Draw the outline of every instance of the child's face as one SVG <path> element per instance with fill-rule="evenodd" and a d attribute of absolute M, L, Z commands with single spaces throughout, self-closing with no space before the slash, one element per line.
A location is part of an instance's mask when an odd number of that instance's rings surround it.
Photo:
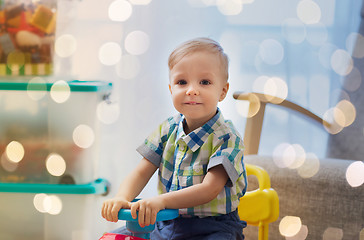
<path fill-rule="evenodd" d="M 218 102 L 224 99 L 228 90 L 229 85 L 223 75 L 220 59 L 214 54 L 203 51 L 197 51 L 199 52 L 192 53 L 182 58 L 170 71 L 170 81 L 169 88 L 171 93 L 174 106 L 178 112 L 182 113 L 186 117 L 187 125 L 192 124 L 196 127 L 201 126 L 213 117 L 216 113 Z"/>

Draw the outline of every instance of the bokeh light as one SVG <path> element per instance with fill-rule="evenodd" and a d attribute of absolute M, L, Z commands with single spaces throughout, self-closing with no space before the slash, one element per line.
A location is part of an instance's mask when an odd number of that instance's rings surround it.
<path fill-rule="evenodd" d="M 44 198 L 43 202 L 44 210 L 45 208 L 46 212 L 52 215 L 58 215 L 62 210 L 63 205 L 61 200 L 58 196 L 54 195 L 48 195 Z"/>
<path fill-rule="evenodd" d="M 267 80 L 264 85 L 264 93 L 267 100 L 273 103 L 278 104 L 280 103 L 287 98 L 288 94 L 288 87 L 286 83 L 280 78 L 276 77 L 272 77 Z M 269 96 L 273 96 L 274 97 L 269 97 Z"/>
<path fill-rule="evenodd" d="M 345 127 L 345 117 L 344 113 L 340 108 L 334 107 L 333 109 L 334 121 L 336 124 L 343 128 Z"/>
<path fill-rule="evenodd" d="M 243 5 L 241 1 L 239 0 L 217 0 L 217 7 L 220 12 L 224 15 L 230 16 L 231 15 L 237 15 L 241 13 L 243 9 Z"/>
<path fill-rule="evenodd" d="M 276 146 L 274 150 L 272 155 L 274 163 L 280 168 L 286 168 L 292 164 L 294 159 L 290 157 L 289 156 L 289 151 L 287 151 L 291 145 L 288 143 L 280 143 L 280 144 Z M 286 157 L 285 155 L 286 152 Z"/>
<path fill-rule="evenodd" d="M 97 106 L 97 116 L 100 121 L 105 124 L 111 124 L 115 122 L 116 122 L 119 117 L 120 113 L 120 108 L 119 104 L 115 103 L 109 103 L 105 101 L 101 101 Z"/>
<path fill-rule="evenodd" d="M 50 90 L 50 95 L 54 102 L 55 101 L 57 103 L 62 103 L 66 102 L 69 98 L 71 94 L 70 87 L 67 82 L 63 80 L 58 80 L 60 81 L 56 81 L 52 86 Z"/>
<path fill-rule="evenodd" d="M 250 118 L 256 115 L 258 112 L 261 106 L 259 98 L 254 94 L 252 92 L 249 96 L 247 101 L 236 101 L 236 108 L 238 113 L 242 116 L 246 118 Z"/>
<path fill-rule="evenodd" d="M 7 64 L 8 68 L 10 68 L 13 72 L 17 72 L 18 71 L 24 66 L 25 62 L 25 54 L 20 51 L 13 51 L 9 53 L 7 57 Z"/>
<path fill-rule="evenodd" d="M 260 45 L 259 50 L 259 54 L 262 60 L 266 63 L 272 65 L 276 65 L 282 62 L 284 55 L 284 49 L 280 42 L 274 39 L 265 39 Z"/>
<path fill-rule="evenodd" d="M 364 182 L 364 163 L 361 161 L 355 161 L 349 165 L 346 171 L 346 179 L 350 186 L 354 187 L 358 187 L 362 185 Z"/>
<path fill-rule="evenodd" d="M 36 209 L 37 210 L 42 213 L 46 213 L 47 211 L 47 209 L 45 209 L 44 202 L 45 198 L 46 200 L 47 195 L 43 193 L 39 193 L 41 194 L 36 194 L 33 199 L 33 202 L 34 206 Z"/>
<path fill-rule="evenodd" d="M 287 41 L 294 44 L 298 44 L 304 41 L 306 36 L 306 30 L 305 26 L 302 22 L 295 18 L 289 18 L 284 20 L 281 27 L 282 31 L 282 34 Z"/>
<path fill-rule="evenodd" d="M 107 65 L 114 65 L 118 63 L 120 61 L 122 52 L 120 45 L 114 42 L 107 42 L 100 47 L 99 52 L 99 59 L 102 64 Z"/>
<path fill-rule="evenodd" d="M 115 66 L 117 75 L 121 78 L 126 79 L 130 79 L 134 78 L 138 75 L 141 70 L 141 66 L 140 61 L 137 56 L 131 55 L 122 55 L 120 60 Z"/>
<path fill-rule="evenodd" d="M 48 213 L 52 215 L 57 215 L 62 211 L 63 205 L 62 201 L 61 200 L 58 196 L 54 195 L 49 195 L 42 193 L 38 193 L 40 194 L 36 194 L 33 199 L 33 204 L 37 211 L 38 211 L 42 213 Z"/>
<path fill-rule="evenodd" d="M 288 94 L 288 87 L 285 81 L 280 78 L 276 77 L 272 77 L 270 78 L 266 76 L 263 75 L 254 80 L 252 89 L 255 92 L 264 94 L 265 100 L 269 102 L 271 102 L 275 104 L 279 104 L 280 103 L 287 98 Z"/>
<path fill-rule="evenodd" d="M 55 53 L 59 56 L 63 58 L 66 58 L 71 56 L 76 52 L 77 48 L 77 43 L 76 38 L 72 35 L 68 34 L 64 34 L 57 38 L 55 42 Z"/>
<path fill-rule="evenodd" d="M 13 162 L 16 163 L 20 162 L 23 159 L 25 152 L 24 148 L 22 144 L 16 141 L 11 141 L 7 146 L 5 152 L 8 159 L 8 160 Z"/>
<path fill-rule="evenodd" d="M 346 127 L 352 124 L 354 121 L 356 117 L 356 111 L 355 107 L 350 101 L 346 100 L 341 100 L 336 106 L 334 109 L 334 119 L 336 123 L 343 127 Z"/>
<path fill-rule="evenodd" d="M 66 163 L 64 159 L 60 155 L 55 153 L 52 153 L 47 157 L 46 162 L 46 166 L 47 170 L 51 175 L 55 176 L 59 176 L 63 175 L 66 169 Z"/>
<path fill-rule="evenodd" d="M 2 168 L 6 171 L 9 172 L 13 172 L 17 169 L 18 165 L 18 163 L 11 161 L 7 158 L 6 154 L 5 153 L 1 155 L 0 163 Z"/>
<path fill-rule="evenodd" d="M 364 38 L 361 34 L 354 32 L 350 34 L 349 34 L 346 40 L 346 48 L 349 53 L 352 53 L 352 56 L 356 58 L 363 58 L 364 56 Z"/>
<path fill-rule="evenodd" d="M 43 78 L 39 77 L 35 77 L 31 79 L 30 79 L 27 85 L 27 93 L 29 97 L 33 100 L 37 101 L 43 98 L 47 93 L 47 87 L 46 82 Z"/>
<path fill-rule="evenodd" d="M 346 76 L 347 75 L 352 71 L 353 67 L 353 61 L 349 53 L 346 51 L 342 49 L 337 49 L 332 55 L 330 60 L 332 69 L 338 74 L 342 76 Z"/>
<path fill-rule="evenodd" d="M 296 235 L 300 230 L 302 226 L 302 223 L 300 218 L 295 216 L 286 216 L 284 217 L 283 217 L 279 224 L 279 228 L 280 234 L 286 237 L 291 237 Z"/>
<path fill-rule="evenodd" d="M 264 94 L 264 89 L 265 85 L 269 79 L 269 77 L 264 75 L 262 75 L 258 77 L 254 80 L 253 84 L 252 89 L 253 92 L 260 93 Z"/>
<path fill-rule="evenodd" d="M 87 125 L 81 124 L 74 129 L 73 134 L 73 140 L 75 144 L 81 148 L 88 148 L 93 144 L 95 139 L 95 135 L 93 129 Z"/>
<path fill-rule="evenodd" d="M 298 3 L 297 7 L 296 12 L 297 10 L 297 16 L 303 23 L 308 24 L 315 24 L 319 22 L 321 18 L 321 10 L 317 3 L 311 0 L 302 0 Z"/>
<path fill-rule="evenodd" d="M 302 225 L 302 226 L 298 233 L 295 235 L 291 237 L 285 237 L 286 240 L 305 240 L 307 238 L 308 234 L 308 227 L 306 225 Z"/>
<path fill-rule="evenodd" d="M 320 168 L 320 162 L 317 156 L 313 153 L 306 153 L 306 158 L 302 166 L 300 166 L 297 170 L 298 174 L 303 178 L 309 178 L 314 176 L 315 175 L 316 175 Z"/>
<path fill-rule="evenodd" d="M 133 55 L 140 55 L 145 53 L 149 48 L 150 42 L 149 35 L 142 31 L 133 31 L 126 36 L 125 41 L 125 48 L 127 52 Z"/>
<path fill-rule="evenodd" d="M 343 126 L 339 125 L 335 120 L 335 115 L 338 116 L 343 113 L 341 112 L 340 114 L 340 110 L 336 110 L 336 114 L 335 112 L 335 108 L 331 108 L 326 111 L 325 112 L 323 116 L 323 125 L 327 132 L 328 132 L 331 134 L 336 134 L 343 130 Z"/>
<path fill-rule="evenodd" d="M 359 89 L 359 88 L 362 83 L 362 76 L 360 71 L 355 67 L 354 67 L 350 73 L 344 78 L 340 78 L 341 82 L 342 82 L 342 86 L 345 90 L 353 92 Z"/>
<path fill-rule="evenodd" d="M 293 157 L 293 161 L 292 162 L 287 168 L 296 169 L 300 167 L 304 164 L 306 157 L 306 153 L 304 149 L 301 145 L 297 144 L 292 144 L 288 150 L 288 152 L 286 152 L 287 150 L 284 152 L 284 156 L 287 155 L 291 154 L 291 157 Z"/>
<path fill-rule="evenodd" d="M 339 228 L 328 227 L 325 231 L 324 231 L 322 240 L 342 240 L 343 236 L 343 230 Z"/>
<path fill-rule="evenodd" d="M 114 21 L 122 22 L 127 20 L 128 19 L 129 19 L 132 14 L 133 10 L 132 6 L 128 1 L 124 0 L 114 0 L 109 6 L 108 11 L 108 15 L 111 20 Z"/>
<path fill-rule="evenodd" d="M 236 101 L 235 103 L 235 107 L 237 111 L 238 114 L 245 118 L 247 118 L 249 113 L 249 101 Z"/>
<path fill-rule="evenodd" d="M 296 169 L 302 166 L 304 163 L 306 159 L 306 155 L 305 151 L 301 145 L 297 144 L 282 143 L 278 145 L 274 148 L 273 155 L 273 160 L 276 165 L 281 168 L 287 168 Z"/>

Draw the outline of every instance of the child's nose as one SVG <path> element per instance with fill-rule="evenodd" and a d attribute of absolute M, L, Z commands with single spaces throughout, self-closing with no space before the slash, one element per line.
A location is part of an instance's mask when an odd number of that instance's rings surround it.
<path fill-rule="evenodd" d="M 186 93 L 186 95 L 199 95 L 199 92 L 197 88 L 191 84 L 187 90 Z"/>

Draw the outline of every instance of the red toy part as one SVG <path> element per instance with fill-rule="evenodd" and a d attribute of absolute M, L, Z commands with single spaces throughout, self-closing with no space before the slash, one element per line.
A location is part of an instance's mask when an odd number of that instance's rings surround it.
<path fill-rule="evenodd" d="M 124 235 L 112 233 L 107 233 L 103 235 L 99 240 L 146 240 L 138 237 Z"/>
<path fill-rule="evenodd" d="M 7 30 L 10 33 L 16 33 L 22 30 L 26 30 L 27 31 L 32 32 L 39 35 L 40 36 L 44 36 L 44 33 L 37 28 L 28 24 L 27 18 L 27 14 L 29 14 L 30 13 L 22 12 L 20 14 L 20 19 L 19 26 L 17 27 L 8 27 Z"/>

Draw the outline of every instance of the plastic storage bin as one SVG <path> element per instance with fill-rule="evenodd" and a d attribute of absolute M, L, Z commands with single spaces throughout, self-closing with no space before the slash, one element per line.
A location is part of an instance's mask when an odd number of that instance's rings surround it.
<path fill-rule="evenodd" d="M 111 83 L 97 81 L 93 82 L 73 81 L 58 81 L 54 83 L 43 83 L 39 81 L 30 81 L 28 82 L 0 82 L 0 182 L 35 183 L 71 183 L 82 184 L 89 183 L 98 178 L 97 167 L 99 156 L 100 122 L 97 116 L 97 105 L 105 102 L 110 94 L 112 87 Z"/>
<path fill-rule="evenodd" d="M 16 183 L 0 183 L 0 197 L 1 201 L 0 208 L 0 239 L 12 240 L 27 239 L 31 240 L 35 239 L 40 240 L 84 240 L 97 239 L 104 233 L 107 223 L 101 218 L 100 214 L 101 204 L 103 200 L 101 194 L 106 193 L 107 185 L 104 180 L 98 179 L 89 184 L 77 185 L 44 184 Z"/>

